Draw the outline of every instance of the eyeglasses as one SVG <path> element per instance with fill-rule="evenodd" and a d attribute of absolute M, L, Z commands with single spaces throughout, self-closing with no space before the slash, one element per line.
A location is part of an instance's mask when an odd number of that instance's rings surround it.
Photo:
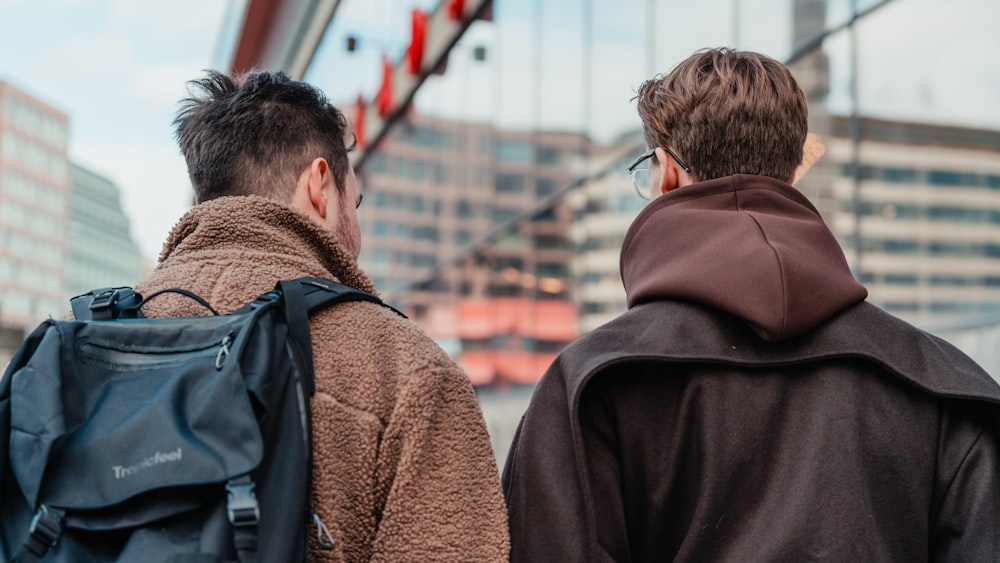
<path fill-rule="evenodd" d="M 626 171 L 630 175 L 634 187 L 638 195 L 644 199 L 648 200 L 652 199 L 652 190 L 651 179 L 648 164 L 645 162 L 654 155 L 657 147 L 655 147 L 642 154 L 627 167 Z M 669 148 L 662 147 L 665 152 L 670 155 L 685 172 L 691 173 L 691 168 L 687 165 Z"/>
<path fill-rule="evenodd" d="M 358 195 L 358 199 L 356 203 L 356 210 L 360 207 L 364 197 L 364 194 L 359 191 Z"/>

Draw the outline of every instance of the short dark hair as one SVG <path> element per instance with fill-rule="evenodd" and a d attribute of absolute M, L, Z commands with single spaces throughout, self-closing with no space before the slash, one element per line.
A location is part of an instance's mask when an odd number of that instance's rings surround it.
<path fill-rule="evenodd" d="M 174 122 L 177 140 L 187 163 L 189 175 L 198 203 L 224 196 L 243 195 L 258 195 L 285 202 L 290 201 L 299 176 L 314 158 L 323 157 L 329 162 L 338 189 L 343 193 L 349 165 L 348 153 L 356 144 L 353 139 L 347 144 L 348 123 L 344 115 L 315 86 L 293 80 L 282 72 L 253 71 L 234 77 L 215 71 L 207 71 L 207 77 L 188 82 L 189 98 L 182 100 Z"/>
<path fill-rule="evenodd" d="M 678 65 L 666 76 L 658 76 L 642 84 L 637 95 L 638 112 L 643 122 L 646 141 L 650 147 L 671 146 L 686 160 L 697 180 L 708 180 L 739 173 L 767 176 L 788 182 L 803 158 L 803 146 L 807 133 L 807 105 L 803 94 L 789 70 L 778 61 L 758 53 L 721 48 L 699 51 Z"/>

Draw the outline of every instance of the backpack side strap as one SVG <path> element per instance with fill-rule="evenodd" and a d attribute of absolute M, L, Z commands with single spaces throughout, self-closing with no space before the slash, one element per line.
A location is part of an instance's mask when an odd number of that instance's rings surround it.
<path fill-rule="evenodd" d="M 65 514 L 63 510 L 47 506 L 43 504 L 36 513 L 31 522 L 28 536 L 23 546 L 20 554 L 19 563 L 31 563 L 39 561 L 44 558 L 50 548 L 56 545 L 62 533 L 62 525 Z"/>

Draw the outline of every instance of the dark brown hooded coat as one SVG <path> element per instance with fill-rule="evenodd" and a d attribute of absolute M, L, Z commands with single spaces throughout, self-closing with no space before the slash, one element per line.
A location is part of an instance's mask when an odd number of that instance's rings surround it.
<path fill-rule="evenodd" d="M 864 302 L 866 290 L 854 281 L 838 244 L 808 200 L 789 185 L 767 178 L 739 175 L 691 185 L 657 198 L 637 216 L 623 243 L 621 269 L 630 311 L 586 336 L 560 355 L 539 384 L 516 436 L 503 475 L 514 561 L 959 561 L 1000 561 L 1000 484 L 998 442 L 1000 386 L 960 351 Z"/>
<path fill-rule="evenodd" d="M 310 561 L 505 561 L 509 549 L 503 500 L 496 465 L 482 415 L 468 378 L 444 352 L 411 322 L 367 301 L 335 305 L 312 316 L 311 325 L 317 393 L 312 399 L 314 453 L 313 497 L 317 511 L 338 544 L 333 552 L 310 548 Z M 371 283 L 342 245 L 304 216 L 274 201 L 252 196 L 222 198 L 197 206 L 177 223 L 165 245 L 155 272 L 136 289 L 145 294 L 164 288 L 183 287 L 205 298 L 221 313 L 231 312 L 260 293 L 273 289 L 277 280 L 308 276 L 332 279 L 361 290 L 375 292 Z M 184 316 L 205 314 L 194 301 L 168 293 L 150 302 L 143 310 L 149 316 Z"/>

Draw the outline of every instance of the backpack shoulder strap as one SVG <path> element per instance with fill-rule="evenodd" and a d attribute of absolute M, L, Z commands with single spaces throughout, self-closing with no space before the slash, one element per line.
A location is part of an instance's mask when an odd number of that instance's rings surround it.
<path fill-rule="evenodd" d="M 333 304 L 349 301 L 366 301 L 378 304 L 391 310 L 405 319 L 406 315 L 385 303 L 378 297 L 369 293 L 359 290 L 331 280 L 309 277 L 303 277 L 291 281 L 302 286 L 305 307 L 310 314 Z M 282 288 L 283 293 L 287 286 Z"/>
<path fill-rule="evenodd" d="M 335 281 L 310 277 L 303 277 L 278 282 L 277 289 L 282 293 L 286 321 L 291 339 L 296 342 L 301 352 L 310 395 L 315 392 L 313 356 L 309 326 L 309 315 L 321 309 L 337 303 L 352 301 L 368 301 L 385 307 L 406 318 L 404 314 L 388 305 L 376 296 L 350 287 Z"/>

